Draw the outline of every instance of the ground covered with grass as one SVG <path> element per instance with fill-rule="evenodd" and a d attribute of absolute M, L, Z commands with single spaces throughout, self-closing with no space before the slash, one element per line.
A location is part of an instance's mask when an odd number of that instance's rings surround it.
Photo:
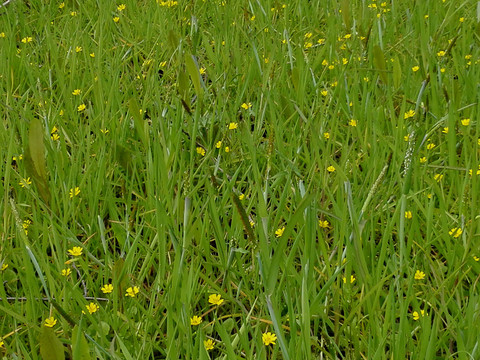
<path fill-rule="evenodd" d="M 478 117 L 480 66 L 480 5 L 474 1 L 435 0 L 415 1 L 204 0 L 200 1 L 65 1 L 15 0 L 0 9 L 1 214 L 0 237 L 0 354 L 8 359 L 480 359 L 479 275 L 480 271 L 480 123 Z"/>

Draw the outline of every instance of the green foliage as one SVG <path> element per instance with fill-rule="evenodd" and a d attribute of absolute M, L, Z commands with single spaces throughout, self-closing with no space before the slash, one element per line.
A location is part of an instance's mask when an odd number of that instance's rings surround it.
<path fill-rule="evenodd" d="M 480 66 L 478 5 L 472 1 L 437 0 L 384 2 L 372 1 L 192 1 L 58 2 L 34 0 L 11 2 L 0 9 L 0 97 L 2 160 L 0 247 L 0 354 L 7 358 L 44 359 L 165 359 L 479 359 L 479 275 L 480 128 L 478 116 Z"/>

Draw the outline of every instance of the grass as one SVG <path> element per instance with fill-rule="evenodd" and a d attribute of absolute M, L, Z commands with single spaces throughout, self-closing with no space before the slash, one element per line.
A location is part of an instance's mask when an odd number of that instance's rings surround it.
<path fill-rule="evenodd" d="M 479 204 L 480 124 L 478 117 L 480 65 L 478 3 L 471 1 L 438 0 L 385 2 L 339 1 L 200 1 L 50 2 L 17 0 L 0 9 L 1 174 L 0 312 L 0 353 L 6 359 L 470 359 L 479 358 Z M 274 344 L 264 345 L 268 333 L 275 334 Z M 223 302 L 209 303 L 210 295 L 220 295 Z M 193 316 L 202 317 L 199 325 L 190 324 Z M 102 287 L 112 284 L 113 292 L 103 293 Z"/>

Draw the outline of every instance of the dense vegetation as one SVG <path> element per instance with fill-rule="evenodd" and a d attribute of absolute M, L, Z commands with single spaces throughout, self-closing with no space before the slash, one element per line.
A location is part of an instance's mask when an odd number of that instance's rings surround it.
<path fill-rule="evenodd" d="M 1 194 L 0 257 L 0 354 L 9 359 L 479 359 L 480 124 L 478 120 L 480 65 L 480 6 L 476 2 L 447 0 L 403 1 L 212 0 L 194 1 L 67 1 L 15 0 L 0 9 Z"/>

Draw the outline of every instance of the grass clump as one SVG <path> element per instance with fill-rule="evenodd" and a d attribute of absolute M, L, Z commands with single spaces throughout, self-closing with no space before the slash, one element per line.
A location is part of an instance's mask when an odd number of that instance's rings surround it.
<path fill-rule="evenodd" d="M 480 126 L 478 121 L 479 25 L 474 1 L 429 0 L 423 2 L 335 1 L 309 2 L 300 0 L 251 2 L 207 1 L 44 2 L 15 0 L 0 9 L 0 87 L 2 162 L 0 248 L 0 353 L 4 358 L 195 359 L 432 359 L 441 358 L 470 359 L 479 357 L 478 275 L 480 270 L 479 223 Z"/>

